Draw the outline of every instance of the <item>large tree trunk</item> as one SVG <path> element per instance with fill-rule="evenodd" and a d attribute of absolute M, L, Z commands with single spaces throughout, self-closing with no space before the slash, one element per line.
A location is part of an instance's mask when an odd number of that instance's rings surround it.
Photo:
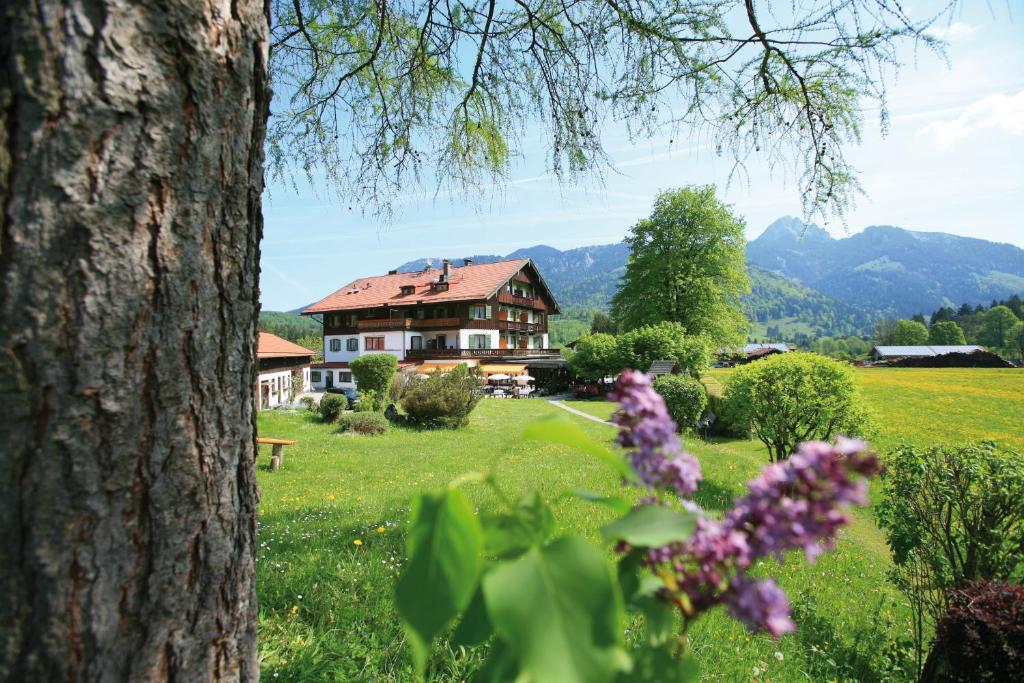
<path fill-rule="evenodd" d="M 5 0 L 0 18 L 0 542 L 0 681 L 152 681 L 255 680 L 258 676 L 255 642 L 254 543 L 257 494 L 253 473 L 255 345 L 264 135 L 269 97 L 266 80 L 267 8 L 258 0 Z"/>

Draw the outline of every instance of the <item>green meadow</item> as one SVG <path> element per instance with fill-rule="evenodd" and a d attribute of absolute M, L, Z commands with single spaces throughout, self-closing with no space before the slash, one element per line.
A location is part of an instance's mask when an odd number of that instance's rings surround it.
<path fill-rule="evenodd" d="M 611 516 L 607 510 L 564 494 L 573 485 L 603 493 L 622 492 L 617 478 L 600 463 L 564 447 L 521 440 L 521 431 L 529 421 L 551 414 L 566 415 L 598 439 L 613 440 L 615 428 L 572 415 L 540 399 L 520 401 L 484 400 L 475 411 L 469 427 L 456 431 L 420 431 L 395 427 L 383 436 L 344 435 L 306 411 L 260 413 L 260 435 L 296 439 L 279 471 L 268 471 L 269 451 L 261 449 L 257 472 L 261 490 L 257 565 L 262 676 L 273 681 L 409 681 L 415 679 L 404 637 L 391 603 L 392 586 L 403 565 L 405 527 L 411 498 L 419 491 L 440 488 L 465 471 L 494 471 L 508 494 L 520 495 L 537 488 L 552 503 L 561 531 L 582 534 L 601 545 L 597 530 Z M 810 566 L 797 554 L 763 564 L 758 570 L 776 577 L 789 594 L 798 631 L 779 640 L 748 634 L 741 625 L 716 611 L 689 631 L 704 681 L 910 680 L 910 614 L 887 578 L 888 550 L 869 509 L 857 509 L 837 548 Z M 885 421 L 876 445 L 882 452 L 900 442 L 923 443 L 992 436 L 1024 450 L 1020 426 L 1024 412 L 1024 373 L 994 370 L 860 370 L 864 394 Z M 686 445 L 700 459 L 705 477 L 696 499 L 711 512 L 723 511 L 767 462 L 760 443 L 741 441 L 706 443 L 690 438 Z M 451 649 L 442 641 L 429 665 L 430 680 L 465 681 L 486 656 L 482 649 Z M 572 400 L 568 404 L 605 419 L 612 413 L 612 403 Z M 479 485 L 464 488 L 474 504 L 483 509 L 495 505 L 492 494 Z M 626 624 L 628 638 L 635 625 Z"/>

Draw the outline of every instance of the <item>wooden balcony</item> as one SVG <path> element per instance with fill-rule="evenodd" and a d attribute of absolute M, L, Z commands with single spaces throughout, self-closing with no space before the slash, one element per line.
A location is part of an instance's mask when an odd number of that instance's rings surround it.
<path fill-rule="evenodd" d="M 515 296 L 503 290 L 498 292 L 497 299 L 499 303 L 518 306 L 540 310 L 546 310 L 546 306 L 541 298 L 537 297 L 525 297 Z"/>
<path fill-rule="evenodd" d="M 502 330 L 510 330 L 521 331 L 531 333 L 542 333 L 543 331 L 541 323 L 536 323 L 522 322 L 510 320 L 497 320 L 497 329 Z"/>
<path fill-rule="evenodd" d="M 441 358 L 462 358 L 529 357 L 558 357 L 561 352 L 557 349 L 528 349 L 524 348 L 508 349 L 452 349 L 425 349 L 407 350 L 405 354 L 407 359 L 414 360 Z"/>
<path fill-rule="evenodd" d="M 365 319 L 357 321 L 357 329 L 362 332 L 369 331 L 385 331 L 419 329 L 442 329 L 459 328 L 462 320 L 456 317 L 447 318 L 427 318 L 423 319 L 407 318 L 373 319 Z"/>

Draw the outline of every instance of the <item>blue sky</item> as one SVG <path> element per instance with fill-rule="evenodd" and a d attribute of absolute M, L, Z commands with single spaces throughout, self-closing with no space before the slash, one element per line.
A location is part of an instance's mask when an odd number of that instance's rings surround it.
<path fill-rule="evenodd" d="M 689 184 L 716 184 L 721 194 L 747 222 L 747 237 L 754 238 L 778 216 L 800 214 L 799 192 L 791 176 L 754 163 L 747 178 L 729 183 L 731 163 L 715 156 L 709 145 L 674 134 L 630 144 L 623 131 L 606 129 L 605 145 L 616 167 L 602 181 L 586 179 L 576 187 L 561 187 L 544 172 L 544 149 L 540 139 L 526 139 L 507 186 L 483 199 L 433 193 L 432 188 L 411 188 L 390 224 L 381 224 L 299 181 L 298 190 L 272 184 L 264 198 L 265 234 L 261 264 L 261 300 L 265 310 L 292 309 L 321 298 L 356 277 L 381 273 L 413 258 L 508 252 L 542 243 L 562 249 L 619 241 L 634 222 L 648 213 L 657 191 Z M 867 117 L 862 145 L 849 150 L 867 194 L 848 215 L 847 225 L 825 225 L 837 238 L 880 223 L 918 230 L 947 232 L 1024 246 L 1024 2 L 968 2 L 953 23 L 936 27 L 948 39 L 950 66 L 930 53 L 907 55 L 909 62 L 889 86 L 890 131 L 882 137 L 877 118 Z"/>

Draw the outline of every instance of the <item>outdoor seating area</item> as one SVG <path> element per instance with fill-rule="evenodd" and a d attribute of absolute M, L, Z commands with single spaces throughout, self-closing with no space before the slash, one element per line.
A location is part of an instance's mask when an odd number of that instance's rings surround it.
<path fill-rule="evenodd" d="M 493 364 L 491 365 L 482 365 L 480 369 L 485 381 L 484 391 L 486 396 L 494 398 L 527 398 L 535 394 L 536 388 L 531 385 L 535 378 L 527 373 L 525 365 L 503 364 Z"/>

